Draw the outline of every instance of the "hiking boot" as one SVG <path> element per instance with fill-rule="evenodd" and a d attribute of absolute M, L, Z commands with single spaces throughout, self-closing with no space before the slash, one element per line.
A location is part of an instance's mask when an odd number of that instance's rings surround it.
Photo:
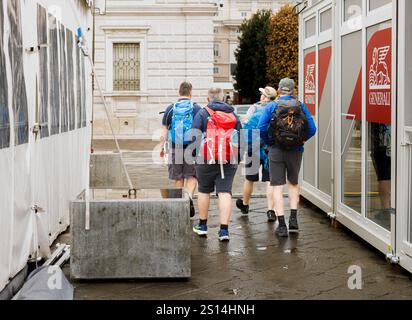
<path fill-rule="evenodd" d="M 299 229 L 297 216 L 290 216 L 289 221 L 289 232 L 299 232 Z"/>
<path fill-rule="evenodd" d="M 271 210 L 270 209 L 267 213 L 268 223 L 272 223 L 276 222 L 277 219 L 275 211 Z"/>
<path fill-rule="evenodd" d="M 208 230 L 208 229 L 207 225 L 199 224 L 198 224 L 193 227 L 193 233 L 194 231 L 197 235 L 202 236 L 207 236 Z"/>
<path fill-rule="evenodd" d="M 190 199 L 190 218 L 193 218 L 194 217 L 196 213 L 193 201 L 194 200 Z"/>
<path fill-rule="evenodd" d="M 279 225 L 277 229 L 276 228 L 275 232 L 279 237 L 288 237 L 289 235 L 289 233 L 286 225 Z"/>
<path fill-rule="evenodd" d="M 280 237 L 288 237 L 289 234 L 288 229 L 285 222 L 285 218 L 284 216 L 280 216 L 279 218 L 278 216 L 279 223 L 278 227 L 275 231 L 276 234 Z"/>
<path fill-rule="evenodd" d="M 218 234 L 219 240 L 219 241 L 223 242 L 224 240 L 225 242 L 230 240 L 229 235 L 229 231 L 225 229 L 220 229 Z"/>
<path fill-rule="evenodd" d="M 249 205 L 244 205 L 243 203 L 243 199 L 239 199 L 236 201 L 236 205 L 239 210 L 241 210 L 242 214 L 247 215 L 249 212 Z"/>

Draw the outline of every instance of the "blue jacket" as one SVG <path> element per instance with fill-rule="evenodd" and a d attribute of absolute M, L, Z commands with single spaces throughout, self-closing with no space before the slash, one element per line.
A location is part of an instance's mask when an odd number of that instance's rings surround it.
<path fill-rule="evenodd" d="M 276 110 L 277 105 L 276 100 L 267 105 L 265 110 L 260 120 L 258 127 L 260 131 L 261 137 L 263 141 L 267 143 L 271 140 L 268 135 L 268 131 L 273 112 Z M 311 114 L 304 103 L 302 103 L 302 108 L 305 114 L 308 121 L 307 140 L 311 139 L 316 133 L 317 129 L 314 121 Z M 286 100 L 295 99 L 293 96 L 282 96 L 277 100 Z M 302 152 L 304 151 L 304 147 L 297 147 L 293 150 Z"/>

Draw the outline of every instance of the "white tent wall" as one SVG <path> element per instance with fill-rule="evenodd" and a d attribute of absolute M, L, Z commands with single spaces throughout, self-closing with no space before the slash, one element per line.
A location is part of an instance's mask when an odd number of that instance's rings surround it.
<path fill-rule="evenodd" d="M 0 144 L 0 179 L 1 183 L 0 196 L 0 291 L 7 285 L 9 281 L 23 269 L 31 258 L 48 255 L 50 246 L 59 234 L 69 226 L 69 202 L 89 186 L 89 159 L 91 132 L 91 67 L 77 45 L 76 30 L 81 27 L 91 53 L 91 34 L 88 30 L 91 26 L 92 18 L 90 9 L 86 0 L 40 0 L 36 1 L 10 0 L 0 0 L 1 13 L 0 22 L 1 26 L 0 49 L 4 58 L 4 70 L 0 70 L 2 83 L 0 90 L 8 92 L 0 92 L 0 105 L 5 101 L 6 108 L 0 110 L 4 113 L 8 113 L 7 117 L 0 113 L 0 136 L 10 128 L 6 143 Z M 44 35 L 49 41 L 53 26 L 53 16 L 57 18 L 58 38 L 57 46 L 52 42 L 40 43 L 39 34 L 39 4 L 43 9 L 47 31 Z M 47 54 L 47 76 L 42 78 L 41 69 L 44 65 L 40 58 L 43 49 Z M 42 124 L 42 132 L 36 136 L 31 130 L 37 122 Z M 54 71 L 51 61 L 52 49 L 58 59 L 54 65 L 59 69 Z M 26 49 L 39 46 L 46 45 L 32 53 Z M 58 98 L 53 100 L 53 95 L 60 85 L 60 92 Z M 57 131 L 52 132 L 53 118 L 57 123 Z M 33 211 L 34 206 L 41 208 L 37 214 Z M 8 97 L 2 102 L 2 96 Z"/>

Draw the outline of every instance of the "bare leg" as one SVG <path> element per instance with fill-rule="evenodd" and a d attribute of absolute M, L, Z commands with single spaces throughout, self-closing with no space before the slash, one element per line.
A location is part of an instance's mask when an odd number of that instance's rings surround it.
<path fill-rule="evenodd" d="M 271 186 L 269 181 L 268 183 L 267 181 L 267 198 L 268 210 L 273 210 L 275 209 L 274 198 L 274 187 Z"/>
<path fill-rule="evenodd" d="M 379 181 L 379 187 L 381 202 L 383 210 L 384 209 L 390 209 L 391 205 L 391 182 L 390 180 L 387 180 L 383 181 Z"/>
<path fill-rule="evenodd" d="M 191 197 L 193 197 L 195 191 L 197 186 L 197 179 L 193 177 L 187 179 L 186 186 L 186 188 Z"/>
<path fill-rule="evenodd" d="M 251 196 L 252 196 L 254 186 L 254 182 L 253 182 L 246 180 L 245 181 L 244 185 L 243 198 L 243 204 L 245 205 L 249 205 Z"/>
<path fill-rule="evenodd" d="M 175 187 L 179 188 L 183 188 L 184 186 L 184 181 L 183 179 L 181 180 L 175 180 Z"/>
<path fill-rule="evenodd" d="M 198 196 L 199 215 L 200 219 L 203 220 L 207 220 L 208 218 L 208 214 L 210 202 L 210 194 L 203 193 L 199 193 Z"/>
<path fill-rule="evenodd" d="M 285 186 L 274 186 L 273 189 L 273 198 L 275 209 L 276 214 L 279 218 L 279 216 L 284 216 L 284 206 L 283 191 L 283 187 Z"/>
<path fill-rule="evenodd" d="M 220 224 L 225 225 L 229 225 L 231 217 L 232 211 L 232 198 L 231 194 L 227 193 L 219 193 L 218 198 L 219 196 L 219 204 L 220 220 Z"/>
<path fill-rule="evenodd" d="M 299 185 L 293 185 L 289 183 L 288 186 L 288 192 L 289 196 L 290 208 L 293 209 L 297 210 L 298 208 L 300 197 L 300 190 Z"/>

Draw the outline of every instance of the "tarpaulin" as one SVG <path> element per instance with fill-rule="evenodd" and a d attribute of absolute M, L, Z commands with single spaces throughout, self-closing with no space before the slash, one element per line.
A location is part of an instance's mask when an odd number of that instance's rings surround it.
<path fill-rule="evenodd" d="M 74 35 L 79 26 L 85 31 L 91 19 L 91 13 L 84 1 L 78 0 L 69 1 L 51 0 L 23 1 L 19 0 L 0 0 L 0 67 L 1 71 L 0 102 L 0 292 L 10 280 L 24 268 L 29 260 L 38 257 L 47 257 L 50 253 L 49 247 L 59 234 L 69 226 L 69 202 L 77 197 L 88 185 L 89 158 L 91 135 L 90 121 L 91 113 L 91 69 L 78 46 Z M 40 124 L 44 129 L 36 134 L 32 131 L 36 124 Z M 61 82 L 61 70 L 65 70 L 66 78 Z M 79 78 L 76 70 L 86 70 Z M 62 115 L 62 110 L 68 114 Z"/>

